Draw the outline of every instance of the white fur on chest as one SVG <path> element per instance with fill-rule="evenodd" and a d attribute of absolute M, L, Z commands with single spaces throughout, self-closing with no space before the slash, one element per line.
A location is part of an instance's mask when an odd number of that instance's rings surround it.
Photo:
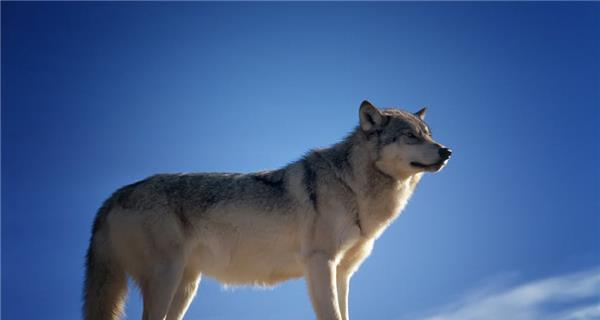
<path fill-rule="evenodd" d="M 405 207 L 409 199 L 412 194 L 420 176 L 414 176 L 399 182 L 392 188 L 382 191 L 375 195 L 363 198 L 359 203 L 359 215 L 363 232 L 367 238 L 377 239 L 381 234 L 399 215 Z"/>

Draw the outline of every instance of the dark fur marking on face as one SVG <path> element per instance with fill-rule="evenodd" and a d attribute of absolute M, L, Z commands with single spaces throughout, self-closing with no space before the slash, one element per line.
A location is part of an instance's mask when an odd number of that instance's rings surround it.
<path fill-rule="evenodd" d="M 415 115 L 405 111 L 393 109 L 387 109 L 383 112 L 390 118 L 390 122 L 381 135 L 381 144 L 386 145 L 392 143 L 397 140 L 402 136 L 406 135 L 407 132 L 411 132 L 417 137 L 419 141 L 415 141 L 415 143 L 419 143 L 423 141 L 423 136 L 425 136 L 429 129 L 426 123 Z"/>
<path fill-rule="evenodd" d="M 317 189 L 316 173 L 312 167 L 309 161 L 305 158 L 302 162 L 304 170 L 303 179 L 305 186 L 305 190 L 308 195 L 309 199 L 311 202 L 316 212 L 317 208 L 317 196 L 316 187 Z"/>

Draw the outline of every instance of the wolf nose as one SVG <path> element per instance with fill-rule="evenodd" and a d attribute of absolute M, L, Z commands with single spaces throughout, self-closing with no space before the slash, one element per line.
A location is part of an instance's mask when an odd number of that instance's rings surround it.
<path fill-rule="evenodd" d="M 448 148 L 440 148 L 439 151 L 439 156 L 443 159 L 447 159 L 451 157 L 452 151 Z"/>

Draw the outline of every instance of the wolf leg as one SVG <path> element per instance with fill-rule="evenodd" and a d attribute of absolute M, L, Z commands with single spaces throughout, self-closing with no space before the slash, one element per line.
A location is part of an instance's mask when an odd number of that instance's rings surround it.
<path fill-rule="evenodd" d="M 373 245 L 373 241 L 365 241 L 367 242 L 358 243 L 346 252 L 337 266 L 336 280 L 338 292 L 338 303 L 343 320 L 349 320 L 349 303 L 348 305 L 350 279 L 360 265 L 371 252 Z"/>
<path fill-rule="evenodd" d="M 338 304 L 341 315 L 342 320 L 349 320 L 348 309 L 348 302 L 350 274 L 345 270 L 338 268 L 336 276 L 337 287 L 338 299 Z"/>
<path fill-rule="evenodd" d="M 190 268 L 186 268 L 180 282 L 168 312 L 167 320 L 181 320 L 186 312 L 196 293 L 201 279 L 201 273 L 198 271 Z"/>
<path fill-rule="evenodd" d="M 164 320 L 166 316 L 174 296 L 183 274 L 183 260 L 181 257 L 173 258 L 169 257 L 162 262 L 154 266 L 151 279 L 146 279 L 142 287 L 143 301 L 144 301 L 143 320 Z"/>
<path fill-rule="evenodd" d="M 324 253 L 320 252 L 315 252 L 306 258 L 306 278 L 313 307 L 317 316 L 318 320 L 341 320 L 340 309 L 339 311 L 336 284 L 336 269 L 335 262 Z"/>

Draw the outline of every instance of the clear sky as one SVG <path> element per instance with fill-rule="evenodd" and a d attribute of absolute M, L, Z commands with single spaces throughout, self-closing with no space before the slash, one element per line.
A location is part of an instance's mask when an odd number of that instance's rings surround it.
<path fill-rule="evenodd" d="M 159 172 L 220 171 L 248 172 L 284 166 L 311 148 L 327 146 L 339 140 L 358 123 L 357 107 L 364 98 L 381 107 L 400 107 L 413 111 L 429 106 L 428 120 L 435 138 L 455 151 L 445 171 L 424 178 L 405 211 L 376 243 L 374 251 L 351 281 L 350 308 L 352 319 L 578 319 L 600 319 L 600 3 L 42 3 L 2 3 L 2 319 L 75 319 L 79 317 L 84 257 L 95 212 L 105 198 L 118 187 Z M 312 319 L 313 315 L 303 280 L 288 282 L 273 289 L 224 289 L 212 279 L 204 279 L 187 319 Z M 139 318 L 141 311 L 139 294 L 132 289 L 127 310 L 129 320 Z"/>

